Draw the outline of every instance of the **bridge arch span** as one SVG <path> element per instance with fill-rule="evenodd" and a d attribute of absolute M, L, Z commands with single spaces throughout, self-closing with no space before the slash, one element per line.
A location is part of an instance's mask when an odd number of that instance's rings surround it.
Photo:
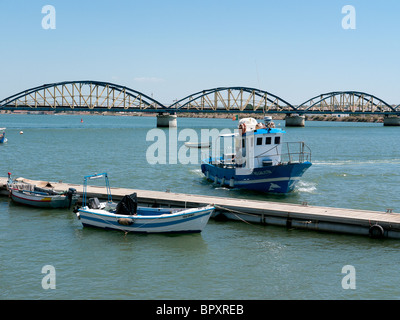
<path fill-rule="evenodd" d="M 170 109 L 174 109 L 178 111 L 195 112 L 247 112 L 257 113 L 270 112 L 282 112 L 285 110 L 291 110 L 295 111 L 295 109 L 290 103 L 279 97 L 266 91 L 258 89 L 246 87 L 219 87 L 200 91 L 187 96 L 177 101 L 168 107 Z"/>
<path fill-rule="evenodd" d="M 304 113 L 361 113 L 365 114 L 370 113 L 379 114 L 396 112 L 396 108 L 390 105 L 383 100 L 373 95 L 364 92 L 354 91 L 335 91 L 318 95 L 302 103 L 301 105 L 297 106 L 297 111 Z"/>
<path fill-rule="evenodd" d="M 8 108 L 45 110 L 66 109 L 82 110 L 105 111 L 109 110 L 116 111 L 127 111 L 132 109 L 144 111 L 158 109 L 166 109 L 165 106 L 156 100 L 140 92 L 127 87 L 108 82 L 85 80 L 87 81 L 68 81 L 46 84 L 25 90 L 4 99 L 0 101 L 0 109 Z"/>

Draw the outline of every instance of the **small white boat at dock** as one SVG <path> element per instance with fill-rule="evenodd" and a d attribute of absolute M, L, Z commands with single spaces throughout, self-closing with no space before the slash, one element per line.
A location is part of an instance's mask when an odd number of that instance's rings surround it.
<path fill-rule="evenodd" d="M 215 208 L 211 205 L 203 207 L 186 209 L 184 208 L 162 208 L 138 207 L 136 194 L 127 195 L 118 203 L 113 202 L 111 196 L 107 173 L 84 176 L 83 197 L 82 206 L 74 211 L 81 222 L 83 226 L 88 226 L 101 228 L 118 230 L 126 232 L 147 233 L 190 233 L 201 232 L 207 224 L 209 219 Z M 87 186 L 88 180 L 96 179 L 105 177 L 108 198 L 106 202 L 101 202 L 96 198 L 87 199 Z"/>

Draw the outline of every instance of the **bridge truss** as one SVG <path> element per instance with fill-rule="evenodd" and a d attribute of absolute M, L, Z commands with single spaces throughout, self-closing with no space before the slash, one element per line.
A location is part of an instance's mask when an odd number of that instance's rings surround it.
<path fill-rule="evenodd" d="M 90 111 L 129 111 L 136 110 L 141 111 L 165 109 L 163 105 L 154 99 L 142 93 L 126 87 L 107 82 L 91 81 L 67 81 L 65 82 L 53 83 L 40 86 L 25 90 L 0 101 L 0 108 L 6 109 L 33 110 L 31 109 L 44 110 L 72 110 L 79 111 L 83 110 Z"/>
<path fill-rule="evenodd" d="M 352 91 L 339 91 L 335 92 L 330 92 L 316 96 L 296 107 L 297 113 L 309 113 L 328 114 L 347 113 L 358 114 L 356 113 L 365 114 L 392 114 L 400 111 L 399 106 L 392 106 L 376 96 L 362 92 Z"/>
<path fill-rule="evenodd" d="M 294 112 L 295 108 L 291 104 L 275 95 L 265 91 L 253 88 L 243 87 L 220 87 L 197 92 L 177 101 L 168 107 L 170 109 L 174 109 L 179 112 L 228 112 L 233 113 L 237 112 L 260 113 L 272 113 L 289 111 Z"/>
<path fill-rule="evenodd" d="M 175 112 L 212 113 L 282 113 L 291 114 L 295 113 L 302 114 L 336 114 L 340 113 L 355 114 L 373 114 L 400 115 L 400 106 L 390 105 L 383 100 L 373 95 L 356 91 L 336 91 L 323 94 L 314 97 L 297 106 L 291 104 L 282 98 L 263 90 L 246 87 L 221 87 L 199 91 L 179 100 L 168 106 L 140 92 L 127 87 L 107 82 L 93 81 L 67 81 L 42 85 L 20 92 L 0 101 L 0 109 L 16 110 L 77 111 L 113 111 L 164 112 L 171 113 Z"/>

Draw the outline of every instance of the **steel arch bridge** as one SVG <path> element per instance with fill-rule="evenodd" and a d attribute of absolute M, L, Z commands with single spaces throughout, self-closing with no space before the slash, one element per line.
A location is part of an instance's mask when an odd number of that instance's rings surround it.
<path fill-rule="evenodd" d="M 305 113 L 310 114 L 314 113 L 323 114 L 336 114 L 340 113 L 365 114 L 400 114 L 400 105 L 396 106 L 392 106 L 383 100 L 373 95 L 362 92 L 354 91 L 335 91 L 316 96 L 304 102 L 300 105 L 296 107 L 297 113 Z"/>
<path fill-rule="evenodd" d="M 238 112 L 255 113 L 260 113 L 295 112 L 296 110 L 290 103 L 275 95 L 263 90 L 245 87 L 219 87 L 217 88 L 203 90 L 188 96 L 177 101 L 168 107 L 180 112 L 229 112 L 234 113 Z"/>
<path fill-rule="evenodd" d="M 26 90 L 20 92 L 0 101 L 0 109 L 6 109 L 11 110 L 15 109 L 22 110 L 30 110 L 34 109 L 41 110 L 66 110 L 85 111 L 89 110 L 94 111 L 130 111 L 134 110 L 145 111 L 150 110 L 165 109 L 166 107 L 156 100 L 138 91 L 122 86 L 108 82 L 92 81 L 67 81 L 62 82 L 46 84 Z"/>
<path fill-rule="evenodd" d="M 371 114 L 400 115 L 400 105 L 396 106 L 390 105 L 383 100 L 373 95 L 364 92 L 354 91 L 334 91 L 316 96 L 296 106 L 273 94 L 263 90 L 246 87 L 221 87 L 199 91 L 179 100 L 168 106 L 140 92 L 127 87 L 107 82 L 86 80 L 88 81 L 68 81 L 46 84 L 19 92 L 0 101 L 0 109 L 11 110 L 74 111 L 126 111 L 170 113 L 178 112 L 207 113 L 262 113 L 267 114 L 280 113 L 291 114 L 295 113 L 302 114 L 338 114 L 342 113 L 361 114 Z"/>

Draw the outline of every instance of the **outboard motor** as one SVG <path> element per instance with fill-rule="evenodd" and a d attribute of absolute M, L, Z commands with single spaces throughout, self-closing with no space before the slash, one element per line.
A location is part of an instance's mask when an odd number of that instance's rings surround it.
<path fill-rule="evenodd" d="M 74 194 L 76 194 L 76 189 L 74 188 L 69 188 L 67 192 L 67 196 L 66 194 L 68 201 L 69 199 L 69 208 L 71 207 L 72 199 Z"/>

